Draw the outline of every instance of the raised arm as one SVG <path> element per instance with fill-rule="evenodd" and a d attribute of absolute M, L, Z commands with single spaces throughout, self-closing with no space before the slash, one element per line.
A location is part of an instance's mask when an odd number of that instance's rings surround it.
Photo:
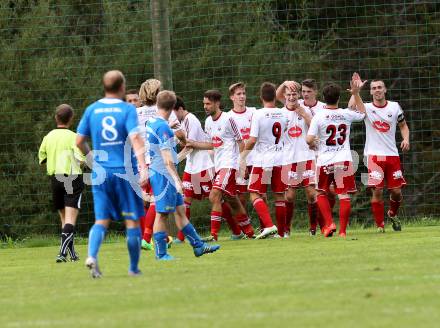
<path fill-rule="evenodd" d="M 284 92 L 284 88 L 289 88 L 293 90 L 297 90 L 301 87 L 299 83 L 295 81 L 284 81 L 283 83 L 279 85 L 276 91 L 276 99 L 280 102 L 284 104 L 285 104 Z"/>
<path fill-rule="evenodd" d="M 360 96 L 360 91 L 365 84 L 366 84 L 367 80 L 362 81 L 360 75 L 357 72 L 353 73 L 352 78 L 350 82 L 350 89 L 347 90 L 353 95 L 350 98 L 348 105 L 349 108 L 357 110 L 362 113 L 365 113 L 365 107 L 362 100 Z"/>

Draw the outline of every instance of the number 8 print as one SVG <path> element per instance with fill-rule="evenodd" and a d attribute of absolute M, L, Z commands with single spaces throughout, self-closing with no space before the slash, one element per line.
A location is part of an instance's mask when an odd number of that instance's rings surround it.
<path fill-rule="evenodd" d="M 101 133 L 102 137 L 106 140 L 108 141 L 112 141 L 116 140 L 118 136 L 118 132 L 115 128 L 116 124 L 116 119 L 111 116 L 107 116 L 102 119 L 102 125 L 103 129 Z"/>

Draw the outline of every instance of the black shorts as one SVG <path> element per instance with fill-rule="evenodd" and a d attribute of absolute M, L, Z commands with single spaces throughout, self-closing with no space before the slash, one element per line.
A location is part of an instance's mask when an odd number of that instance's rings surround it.
<path fill-rule="evenodd" d="M 83 175 L 52 175 L 51 178 L 51 185 L 52 189 L 53 201 L 54 210 L 60 210 L 66 207 L 70 207 L 79 209 L 80 205 L 82 192 L 84 188 Z"/>

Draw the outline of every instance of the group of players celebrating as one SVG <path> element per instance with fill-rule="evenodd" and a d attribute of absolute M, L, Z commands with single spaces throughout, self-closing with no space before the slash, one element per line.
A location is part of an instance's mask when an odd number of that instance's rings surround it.
<path fill-rule="evenodd" d="M 232 239 L 263 238 L 269 237 L 289 238 L 297 188 L 305 188 L 310 224 L 310 234 L 315 235 L 318 229 L 326 237 L 331 237 L 337 230 L 331 213 L 335 200 L 339 198 L 339 236 L 345 237 L 350 215 L 350 194 L 356 192 L 355 171 L 349 142 L 351 123 L 364 120 L 366 127 L 365 157 L 368 165 L 368 186 L 372 191 L 372 212 L 379 231 L 384 232 L 384 213 L 383 190 L 385 183 L 390 191 L 390 203 L 387 214 L 395 231 L 401 229 L 397 214 L 402 200 L 401 187 L 405 185 L 395 139 L 396 127 L 399 126 L 403 140 L 400 145 L 403 151 L 409 150 L 409 130 L 398 102 L 386 101 L 386 88 L 383 80 L 373 80 L 370 85 L 371 103 L 364 104 L 359 93 L 366 82 L 355 72 L 351 78 L 349 91 L 352 96 L 347 110 L 339 108 L 341 88 L 332 82 L 322 88 L 323 103 L 317 100 L 318 88 L 315 80 L 307 79 L 300 84 L 294 81 L 285 81 L 277 89 L 274 84 L 266 82 L 260 86 L 261 109 L 246 107 L 246 85 L 240 81 L 229 86 L 229 96 L 233 106 L 229 112 L 224 112 L 221 102 L 222 94 L 217 90 L 208 90 L 203 95 L 203 105 L 207 118 L 203 129 L 199 120 L 172 91 L 161 90 L 161 82 L 155 79 L 146 80 L 136 92 L 125 92 L 125 76 L 120 71 L 108 71 L 103 78 L 105 97 L 88 106 L 77 128 L 76 146 L 92 163 L 93 174 L 99 176 L 92 185 L 94 201 L 95 222 L 90 231 L 87 264 L 93 278 L 102 277 L 96 258 L 111 219 L 124 219 L 127 227 L 127 245 L 130 260 L 129 275 L 140 275 L 138 265 L 141 247 L 152 250 L 152 239 L 157 260 L 173 260 L 167 251 L 169 241 L 165 221 L 173 212 L 179 232 L 175 241 L 182 242 L 186 239 L 197 257 L 217 251 L 221 246 L 207 242 L 217 240 L 222 221 L 226 220 L 232 232 Z M 203 240 L 189 221 L 192 201 L 209 198 L 212 206 L 210 236 Z M 249 198 L 260 220 L 260 230 L 255 232 L 246 209 Z M 269 184 L 273 193 L 276 224 L 273 223 L 268 204 L 267 192 Z M 187 158 L 182 180 L 177 174 L 177 162 Z M 63 227 L 66 243 L 74 235 Z M 93 151 L 89 147 L 87 139 L 91 139 Z M 277 107 L 277 101 L 282 103 L 283 107 Z M 182 149 L 177 153 L 178 143 Z"/>
<path fill-rule="evenodd" d="M 371 207 L 378 231 L 384 232 L 384 213 L 383 190 L 385 183 L 390 191 L 390 205 L 387 214 L 394 230 L 402 230 L 397 215 L 402 199 L 401 188 L 405 184 L 400 165 L 400 161 L 395 139 L 396 127 L 399 126 L 403 139 L 401 146 L 403 151 L 409 150 L 409 130 L 398 102 L 387 101 L 384 80 L 373 80 L 370 85 L 371 103 L 364 104 L 359 94 L 366 81 L 362 81 L 358 74 L 354 73 L 350 82 L 351 99 L 347 109 L 339 108 L 341 88 L 333 83 L 326 84 L 321 92 L 324 102 L 318 101 L 318 85 L 313 79 L 306 79 L 300 84 L 294 81 L 286 81 L 277 88 L 274 84 L 266 82 L 260 86 L 261 109 L 246 106 L 246 85 L 240 81 L 229 86 L 229 97 L 233 105 L 229 112 L 222 111 L 221 94 L 218 90 L 207 90 L 203 96 L 203 105 L 207 118 L 203 129 L 199 119 L 187 109 L 182 99 L 178 96 L 167 120 L 170 128 L 179 140 L 182 151 L 171 160 L 173 169 L 149 165 L 151 185 L 157 184 L 153 176 L 164 174 L 175 188 L 177 194 L 184 193 L 185 218 L 190 218 L 192 201 L 209 198 L 212 206 L 211 215 L 211 233 L 204 241 L 217 241 L 222 219 L 227 222 L 232 232 L 232 239 L 254 238 L 259 239 L 268 237 L 289 238 L 295 203 L 295 196 L 297 188 L 304 188 L 308 205 L 310 235 L 315 235 L 318 228 L 325 237 L 331 237 L 336 231 L 331 210 L 339 198 L 339 236 L 345 237 L 351 209 L 350 194 L 356 192 L 355 173 L 349 139 L 352 122 L 364 121 L 366 126 L 366 139 L 364 155 L 367 160 L 368 172 L 368 186 L 372 191 Z M 126 94 L 126 100 L 136 105 L 140 126 L 145 127 L 148 140 L 158 132 L 150 127 L 158 113 L 157 98 L 161 85 L 159 80 L 151 79 L 143 83 L 139 91 Z M 143 232 L 142 248 L 152 249 L 153 226 L 164 220 L 163 213 L 170 213 L 161 205 L 167 201 L 159 194 L 170 185 L 162 183 L 159 192 L 152 192 L 151 187 L 145 189 L 145 200 L 150 203 L 145 215 L 140 219 Z M 260 222 L 260 230 L 255 232 L 246 210 L 249 197 Z M 273 223 L 268 204 L 267 192 L 269 184 L 273 193 L 276 224 Z M 181 158 L 187 158 L 182 179 L 178 177 L 174 164 Z M 180 231 L 175 242 L 184 242 L 184 234 Z M 155 152 L 150 150 L 145 162 L 152 161 L 148 157 Z M 277 107 L 277 100 L 283 104 L 282 108 Z M 159 240 L 168 239 L 164 233 Z"/>

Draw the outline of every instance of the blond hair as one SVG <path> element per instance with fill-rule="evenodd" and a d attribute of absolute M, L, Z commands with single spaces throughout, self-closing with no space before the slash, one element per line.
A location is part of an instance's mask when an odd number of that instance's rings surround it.
<path fill-rule="evenodd" d="M 245 83 L 240 81 L 240 82 L 235 83 L 229 86 L 229 94 L 230 96 L 234 95 L 234 94 L 236 90 L 236 89 L 241 88 L 245 89 L 246 87 Z"/>
<path fill-rule="evenodd" d="M 159 92 L 161 88 L 161 83 L 159 80 L 155 79 L 148 79 L 140 86 L 139 95 L 140 100 L 144 105 L 148 105 L 150 106 L 156 104 L 157 99 L 157 95 Z"/>

